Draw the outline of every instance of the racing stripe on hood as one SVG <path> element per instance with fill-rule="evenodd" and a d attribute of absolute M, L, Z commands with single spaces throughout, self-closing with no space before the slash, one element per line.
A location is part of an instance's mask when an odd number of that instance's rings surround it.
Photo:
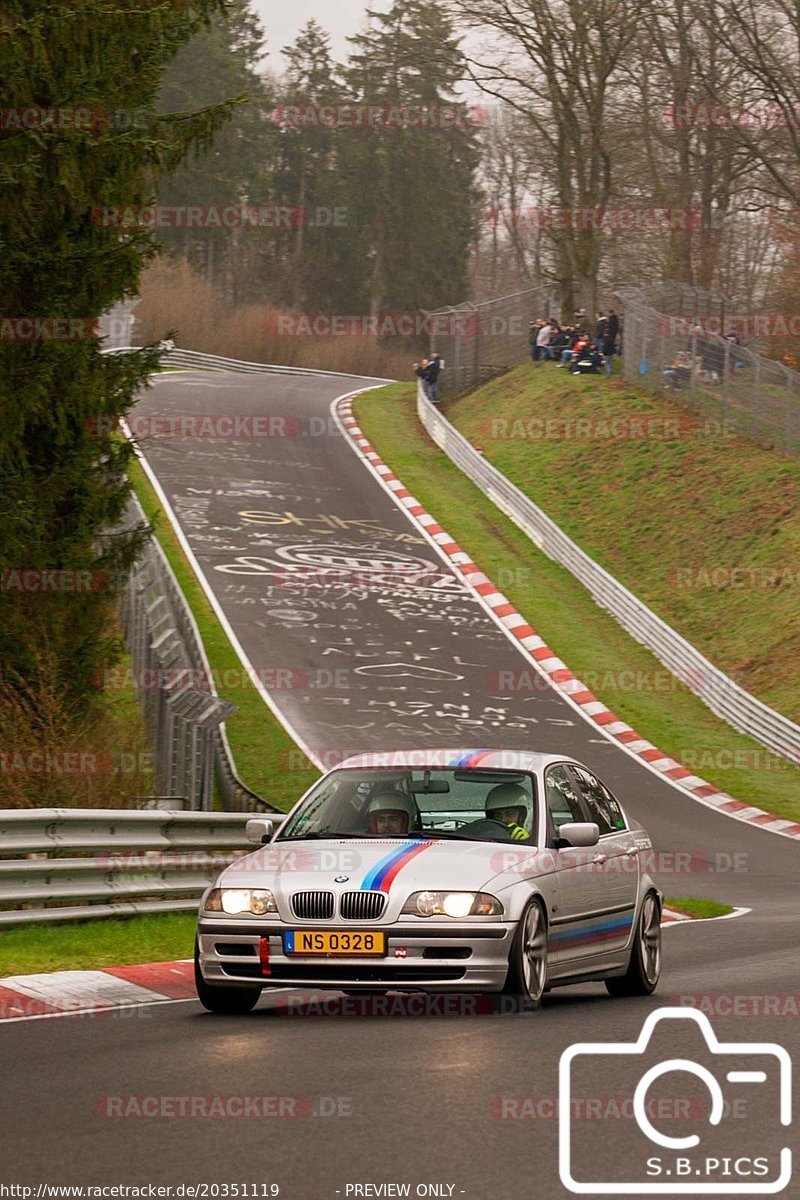
<path fill-rule="evenodd" d="M 416 842 L 406 843 L 393 850 L 377 863 L 366 875 L 361 885 L 361 890 L 376 890 L 388 892 L 396 876 L 412 859 L 425 850 L 433 843 L 430 841 Z"/>

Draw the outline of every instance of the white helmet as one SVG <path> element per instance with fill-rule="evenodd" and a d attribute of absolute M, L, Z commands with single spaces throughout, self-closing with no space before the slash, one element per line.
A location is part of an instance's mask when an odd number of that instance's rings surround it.
<path fill-rule="evenodd" d="M 486 799 L 485 810 L 487 818 L 492 819 L 492 813 L 498 810 L 509 809 L 517 809 L 516 823 L 523 827 L 527 819 L 527 794 L 525 788 L 519 784 L 510 782 L 498 785 L 489 792 Z"/>
<path fill-rule="evenodd" d="M 419 814 L 414 800 L 407 794 L 397 789 L 383 791 L 374 796 L 370 802 L 367 812 L 371 832 L 374 832 L 373 816 L 382 812 L 402 812 L 408 817 L 407 831 L 410 831 L 416 827 Z"/>

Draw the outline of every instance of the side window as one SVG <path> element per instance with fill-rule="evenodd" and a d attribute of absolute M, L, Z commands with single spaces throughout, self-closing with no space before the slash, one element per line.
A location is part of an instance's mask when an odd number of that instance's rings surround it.
<path fill-rule="evenodd" d="M 622 811 L 617 801 L 603 784 L 593 775 L 585 769 L 574 766 L 573 771 L 593 821 L 598 824 L 600 835 L 625 830 L 626 824 Z"/>
<path fill-rule="evenodd" d="M 573 781 L 566 767 L 562 765 L 557 765 L 548 769 L 545 784 L 548 809 L 556 834 L 563 824 L 573 822 L 584 822 L 586 817 Z"/>

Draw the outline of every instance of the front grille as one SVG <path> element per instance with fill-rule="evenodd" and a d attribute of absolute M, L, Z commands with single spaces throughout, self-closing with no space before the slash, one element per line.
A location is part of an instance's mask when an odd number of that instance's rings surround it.
<path fill-rule="evenodd" d="M 386 905 L 387 897 L 385 893 L 368 891 L 345 892 L 341 898 L 340 910 L 342 919 L 354 921 L 372 921 L 380 918 Z"/>
<path fill-rule="evenodd" d="M 334 893 L 326 891 L 306 891 L 293 894 L 291 903 L 294 916 L 303 920 L 319 920 L 326 921 L 332 919 L 334 914 Z"/>

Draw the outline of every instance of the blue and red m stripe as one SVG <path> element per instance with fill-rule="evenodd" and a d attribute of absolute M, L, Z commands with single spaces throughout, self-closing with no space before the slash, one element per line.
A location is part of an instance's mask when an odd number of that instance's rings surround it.
<path fill-rule="evenodd" d="M 402 869 L 406 866 L 417 856 L 429 848 L 432 842 L 428 840 L 420 842 L 405 843 L 393 850 L 377 863 L 366 875 L 361 885 L 361 890 L 376 890 L 388 893 L 395 878 Z"/>

